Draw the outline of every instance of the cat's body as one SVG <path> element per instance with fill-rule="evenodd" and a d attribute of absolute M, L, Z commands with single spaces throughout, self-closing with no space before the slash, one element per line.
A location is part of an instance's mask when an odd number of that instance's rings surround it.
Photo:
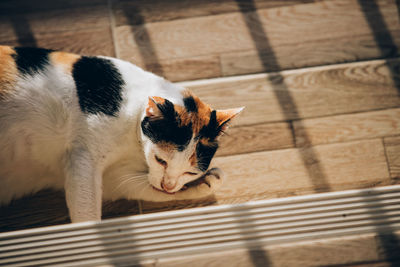
<path fill-rule="evenodd" d="M 188 91 L 134 65 L 118 59 L 102 57 L 84 57 L 72 54 L 39 49 L 0 47 L 0 205 L 7 204 L 13 199 L 46 188 L 64 189 L 72 221 L 97 220 L 101 218 L 101 200 L 122 198 L 158 201 L 203 197 L 213 192 L 220 184 L 220 172 L 216 169 L 206 172 L 217 147 L 217 138 L 225 123 L 238 113 L 239 109 L 215 112 Z M 207 182 L 180 191 L 187 183 L 201 177 Z"/>

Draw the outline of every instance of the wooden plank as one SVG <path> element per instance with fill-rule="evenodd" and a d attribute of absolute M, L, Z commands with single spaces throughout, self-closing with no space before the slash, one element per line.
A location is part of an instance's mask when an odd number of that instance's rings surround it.
<path fill-rule="evenodd" d="M 48 34 L 54 32 L 61 32 L 68 31 L 72 32 L 83 31 L 87 31 L 90 29 L 94 29 L 110 27 L 109 11 L 106 5 L 92 5 L 94 6 L 84 7 L 48 10 L 37 12 L 32 12 L 8 13 L 0 15 L 0 39 L 10 38 L 12 36 L 22 38 L 27 35 Z"/>
<path fill-rule="evenodd" d="M 9 38 L 0 40 L 3 45 L 22 46 L 35 46 L 58 50 L 87 55 L 94 55 L 115 56 L 113 43 L 110 28 L 106 28 L 92 29 L 85 31 L 73 32 L 73 31 L 35 35 L 33 39 L 27 36 L 22 39 Z"/>
<path fill-rule="evenodd" d="M 292 194 L 308 192 L 312 192 L 320 186 L 328 186 L 331 191 L 363 187 L 374 183 L 385 182 L 389 177 L 382 142 L 378 140 L 366 140 L 347 143 L 328 145 L 322 145 L 305 149 L 291 149 L 276 151 L 256 153 L 216 158 L 214 164 L 226 172 L 226 184 L 216 195 L 216 199 L 229 198 L 236 196 L 254 194 L 264 194 L 268 198 L 279 195 L 284 192 Z M 321 180 L 325 180 L 327 184 L 314 184 L 310 179 L 310 173 L 314 174 Z M 323 172 L 317 173 L 316 165 L 320 166 Z M 312 159 L 310 154 L 315 154 L 316 158 Z"/>
<path fill-rule="evenodd" d="M 354 140 L 390 136 L 400 134 L 400 109 L 392 109 L 352 114 L 341 115 L 335 116 L 297 121 L 293 122 L 297 146 L 304 146 L 328 143 L 342 142 Z"/>
<path fill-rule="evenodd" d="M 212 166 L 217 166 L 223 170 L 226 176 L 225 183 L 214 195 L 205 200 L 191 201 L 181 201 L 161 203 L 142 202 L 143 212 L 150 212 L 183 208 L 189 206 L 196 206 L 231 203 L 239 203 L 251 200 L 306 194 L 323 190 L 333 191 L 356 188 L 363 188 L 378 185 L 390 184 L 391 182 L 385 158 L 383 145 L 380 139 L 375 139 L 346 143 L 323 145 L 302 149 L 290 149 L 230 156 L 214 158 Z"/>
<path fill-rule="evenodd" d="M 379 235 L 372 233 L 353 236 L 327 239 L 314 241 L 298 242 L 290 244 L 271 246 L 261 246 L 257 248 L 241 249 L 203 254 L 161 259 L 154 262 L 156 267 L 189 266 L 195 267 L 206 266 L 267 266 L 333 266 L 370 266 L 393 266 L 394 263 L 400 263 L 399 259 L 383 255 L 381 247 L 379 243 Z M 395 243 L 387 244 L 392 250 L 398 249 Z M 393 236 L 400 239 L 400 232 L 394 232 Z"/>
<path fill-rule="evenodd" d="M 229 78 L 223 78 L 204 81 L 179 83 L 183 86 L 190 88 L 203 100 L 215 108 L 228 108 L 246 106 L 245 110 L 235 119 L 237 125 L 249 125 L 261 123 L 325 116 L 340 114 L 399 107 L 400 103 L 400 97 L 397 89 L 392 79 L 392 70 L 398 69 L 400 65 L 400 59 L 392 60 L 379 60 L 364 62 L 343 64 L 280 72 L 276 74 L 263 74 Z"/>
<path fill-rule="evenodd" d="M 43 190 L 31 196 L 24 197 L 13 201 L 10 205 L 0 207 L 0 232 L 12 231 L 39 227 L 62 224 L 70 223 L 70 221 L 64 193 L 60 191 L 47 190 Z M 126 200 L 118 200 L 113 202 L 109 201 L 103 203 L 103 219 L 108 218 L 114 218 L 124 216 L 134 215 L 139 213 L 138 202 L 134 200 L 130 201 Z"/>
<path fill-rule="evenodd" d="M 400 134 L 400 109 L 390 109 L 384 110 L 352 114 L 333 116 L 295 121 L 293 123 L 297 146 L 303 146 L 341 142 L 345 142 L 353 140 L 368 139 L 396 135 Z M 228 129 L 226 135 L 222 137 L 217 156 L 237 154 L 294 147 L 294 143 L 291 129 L 289 124 L 285 123 L 270 123 L 256 125 L 233 127 Z"/>
<path fill-rule="evenodd" d="M 388 161 L 390 172 L 392 179 L 396 179 L 396 180 L 400 179 L 400 136 L 396 136 L 398 137 L 390 137 L 384 138 L 384 141 L 386 150 L 386 154 Z"/>
<path fill-rule="evenodd" d="M 399 55 L 400 39 L 400 31 L 396 30 L 391 33 L 394 43 L 397 47 L 393 47 L 393 43 L 385 37 L 383 32 L 380 36 L 375 37 L 370 34 L 356 34 L 351 38 L 336 39 L 332 45 L 332 39 L 324 39 L 307 42 L 300 42 L 296 44 L 282 45 L 274 47 L 272 52 L 265 50 L 260 52 L 253 50 L 225 53 L 221 54 L 221 67 L 223 76 L 230 76 L 234 75 L 276 71 L 284 69 L 291 69 L 331 64 L 392 57 Z M 376 44 L 376 38 L 379 38 L 381 44 L 378 48 Z M 280 62 L 276 66 L 276 60 Z"/>
<path fill-rule="evenodd" d="M 131 62 L 149 71 L 159 75 L 171 81 L 179 81 L 193 79 L 198 79 L 216 77 L 222 76 L 220 66 L 220 60 L 218 56 L 214 56 L 202 56 L 184 59 L 180 59 L 162 60 L 157 63 L 152 63 L 146 64 L 140 59 Z"/>
<path fill-rule="evenodd" d="M 228 129 L 225 135 L 221 137 L 220 146 L 217 152 L 217 156 L 247 153 L 252 152 L 268 150 L 281 149 L 294 147 L 294 139 L 292 135 L 292 131 L 289 123 L 270 123 L 268 124 L 261 124 L 248 126 L 234 127 Z"/>
<path fill-rule="evenodd" d="M 206 16 L 220 14 L 240 11 L 241 10 L 245 12 L 254 10 L 252 8 L 269 8 L 294 5 L 301 3 L 313 2 L 315 0 L 289 0 L 285 1 L 273 0 L 258 0 L 252 1 L 240 0 L 236 1 L 232 0 L 222 0 L 218 1 L 208 0 L 204 0 L 200 2 L 188 0 L 175 0 L 167 2 L 162 0 L 141 0 L 137 1 L 123 0 L 114 0 L 112 5 L 116 23 L 117 26 L 126 25 L 134 25 L 151 22 L 174 20 L 179 19 L 202 16 Z M 240 2 L 241 8 L 237 7 Z"/>
<path fill-rule="evenodd" d="M 125 25 L 116 27 L 115 31 L 116 37 L 116 42 L 121 58 L 131 61 L 140 58 L 147 64 L 160 60 L 176 58 L 189 58 L 197 56 L 254 50 L 267 51 L 282 46 L 291 46 L 294 52 L 298 43 L 306 43 L 318 45 L 318 40 L 331 40 L 330 45 L 335 47 L 337 40 L 353 39 L 359 36 L 371 34 L 371 30 L 357 1 L 339 0 L 335 1 L 321 1 L 314 3 L 268 9 L 259 9 L 257 13 L 251 12 L 245 14 L 247 22 L 255 25 L 250 27 L 254 33 L 250 34 L 248 27 L 240 12 L 212 16 L 183 19 L 163 22 L 147 23 L 146 25 L 130 26 Z M 399 22 L 394 1 L 378 1 L 379 10 L 384 18 L 389 31 L 399 30 Z M 377 10 L 368 5 L 365 9 L 370 17 L 378 16 Z M 259 36 L 259 40 L 253 40 L 253 36 Z M 292 58 L 292 53 L 287 56 Z M 348 25 L 352 25 L 350 31 Z M 281 62 L 280 57 L 276 61 Z M 357 31 L 357 36 L 353 33 Z"/>

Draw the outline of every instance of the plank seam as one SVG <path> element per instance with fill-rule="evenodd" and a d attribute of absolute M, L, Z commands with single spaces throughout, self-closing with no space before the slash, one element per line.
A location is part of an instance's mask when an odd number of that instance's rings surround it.
<path fill-rule="evenodd" d="M 239 154 L 234 154 L 219 156 L 216 158 L 221 158 L 233 156 L 242 155 L 246 154 L 249 155 L 266 152 L 280 151 L 291 150 L 298 150 L 316 147 L 323 146 L 329 146 L 339 144 L 349 144 L 364 141 L 380 140 L 383 137 L 371 137 L 373 138 L 368 138 L 356 140 L 349 140 L 341 142 L 325 143 L 308 146 L 294 147 L 280 148 L 282 149 L 265 150 L 248 152 L 238 153 Z M 392 137 L 390 136 L 385 136 L 384 138 L 388 137 Z"/>
<path fill-rule="evenodd" d="M 366 113 L 380 111 L 386 111 L 400 109 L 400 105 L 394 105 L 393 107 L 373 108 L 374 109 L 363 110 L 359 110 L 351 112 L 336 113 L 327 115 L 313 116 L 301 118 L 297 118 L 286 120 L 276 120 L 272 121 L 260 122 L 244 124 L 236 124 L 236 126 L 234 121 L 229 127 L 230 129 L 233 128 L 249 127 L 253 126 L 262 125 L 285 123 L 289 124 L 291 122 L 302 121 L 306 120 L 321 119 L 327 118 L 335 116 L 349 115 Z M 396 134 L 389 136 L 384 136 L 387 137 L 393 137 L 398 135 Z"/>
<path fill-rule="evenodd" d="M 112 0 L 107 0 L 107 5 L 109 20 L 110 27 L 112 39 L 114 54 L 115 52 L 115 57 L 119 58 L 120 56 L 117 43 L 116 42 L 115 24 L 115 20 L 112 8 Z"/>
<path fill-rule="evenodd" d="M 382 58 L 367 59 L 355 61 L 340 63 L 336 63 L 320 65 L 299 68 L 289 69 L 285 69 L 280 71 L 266 72 L 246 74 L 241 74 L 229 76 L 213 78 L 191 80 L 175 82 L 176 84 L 189 87 L 192 86 L 202 86 L 211 84 L 215 84 L 229 82 L 241 81 L 249 79 L 265 79 L 269 76 L 280 75 L 284 76 L 293 74 L 309 72 L 310 71 L 321 71 L 330 70 L 338 68 L 345 68 L 349 67 L 362 65 L 367 64 L 380 64 L 385 65 L 388 63 L 400 60 L 399 55 L 394 57 Z"/>

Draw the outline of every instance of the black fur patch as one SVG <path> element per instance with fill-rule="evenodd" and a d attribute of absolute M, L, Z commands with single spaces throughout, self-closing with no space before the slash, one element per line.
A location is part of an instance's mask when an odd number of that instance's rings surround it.
<path fill-rule="evenodd" d="M 215 153 L 218 148 L 218 143 L 214 143 L 209 146 L 204 145 L 200 142 L 196 145 L 196 150 L 197 162 L 199 170 L 203 171 L 203 172 L 207 170 L 213 157 Z"/>
<path fill-rule="evenodd" d="M 210 117 L 209 124 L 201 128 L 199 134 L 199 138 L 206 138 L 210 140 L 210 141 L 214 141 L 222 131 L 223 127 L 228 121 L 227 121 L 220 125 L 218 124 L 216 116 L 216 110 L 213 110 L 210 115 Z"/>
<path fill-rule="evenodd" d="M 196 152 L 198 163 L 198 167 L 202 172 L 207 170 L 212 159 L 215 153 L 218 148 L 218 142 L 217 138 L 222 131 L 223 127 L 229 120 L 225 122 L 220 125 L 217 120 L 216 110 L 213 110 L 210 115 L 210 119 L 208 125 L 202 127 L 197 137 L 195 138 L 200 139 L 206 139 L 210 145 L 205 145 L 199 142 L 196 147 Z"/>
<path fill-rule="evenodd" d="M 174 108 L 173 103 L 167 100 L 165 100 L 164 104 L 157 104 L 157 106 L 163 115 L 159 117 L 145 117 L 141 123 L 142 130 L 145 135 L 154 143 L 166 142 L 176 145 L 178 150 L 182 151 L 186 148 L 190 141 L 193 133 L 192 128 L 192 124 L 190 123 L 184 126 L 180 126 L 180 119 L 177 113 Z"/>
<path fill-rule="evenodd" d="M 16 63 L 18 69 L 21 74 L 29 75 L 33 75 L 40 72 L 44 70 L 44 69 L 49 62 L 48 54 L 53 51 L 51 50 L 39 48 L 19 47 L 15 47 L 14 49 L 16 53 L 13 56 Z"/>
<path fill-rule="evenodd" d="M 187 111 L 190 112 L 197 112 L 197 106 L 193 97 L 192 96 L 188 96 L 190 97 L 187 97 L 183 99 L 184 103 L 184 105 Z"/>
<path fill-rule="evenodd" d="M 115 116 L 119 110 L 122 99 L 121 93 L 124 82 L 120 73 L 111 61 L 106 59 L 95 57 L 83 57 L 74 64 L 72 73 L 75 81 L 80 106 L 82 111 L 86 113 L 90 113 L 94 114 L 99 113 L 103 113 L 110 116 Z"/>

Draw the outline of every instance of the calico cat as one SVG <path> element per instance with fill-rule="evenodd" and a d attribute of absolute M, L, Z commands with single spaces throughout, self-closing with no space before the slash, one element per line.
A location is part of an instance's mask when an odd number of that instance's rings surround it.
<path fill-rule="evenodd" d="M 72 222 L 100 220 L 102 199 L 114 200 L 121 198 L 154 201 L 199 198 L 209 195 L 222 184 L 222 172 L 217 168 L 209 169 L 210 163 L 218 147 L 218 139 L 228 124 L 242 109 L 213 110 L 190 91 L 171 83 L 128 62 L 103 56 L 91 57 L 44 49 L 0 46 L 0 204 L 8 204 L 12 199 L 47 188 L 64 189 L 66 193 L 66 200 Z"/>

